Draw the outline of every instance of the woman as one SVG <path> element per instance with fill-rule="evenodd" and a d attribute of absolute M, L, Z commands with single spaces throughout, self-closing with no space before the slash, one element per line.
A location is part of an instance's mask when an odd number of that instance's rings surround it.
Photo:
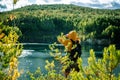
<path fill-rule="evenodd" d="M 66 61 L 69 62 L 69 63 L 66 68 L 65 71 L 65 76 L 67 77 L 69 75 L 70 71 L 74 69 L 74 70 L 79 72 L 79 68 L 77 63 L 77 59 L 81 56 L 82 52 L 81 51 L 80 38 L 79 39 L 78 35 L 76 31 L 70 31 L 67 35 L 63 36 L 59 36 L 58 39 L 59 42 L 65 46 L 65 52 L 67 52 L 67 53 L 66 57 L 67 55 L 69 59 Z"/>

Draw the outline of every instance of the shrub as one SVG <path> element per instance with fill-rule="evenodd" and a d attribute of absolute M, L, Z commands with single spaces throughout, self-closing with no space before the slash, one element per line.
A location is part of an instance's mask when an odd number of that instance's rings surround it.
<path fill-rule="evenodd" d="M 19 30 L 17 27 L 13 27 L 2 25 L 2 22 L 0 25 L 0 79 L 3 80 L 16 80 L 20 75 L 19 71 L 18 70 L 18 63 L 17 59 L 19 55 L 20 55 L 22 50 L 22 46 L 18 41 L 20 31 Z"/>
<path fill-rule="evenodd" d="M 35 79 L 40 80 L 119 80 L 120 77 L 120 73 L 116 73 L 119 74 L 117 77 L 114 72 L 115 68 L 117 68 L 120 64 L 120 50 L 116 50 L 116 49 L 115 45 L 110 45 L 107 49 L 107 47 L 104 48 L 103 57 L 99 59 L 96 59 L 94 50 L 92 48 L 90 51 L 90 57 L 88 59 L 88 65 L 86 66 L 82 66 L 82 58 L 79 58 L 77 62 L 78 62 L 80 70 L 81 71 L 77 72 L 73 70 L 72 70 L 67 78 L 63 75 L 62 71 L 61 69 L 61 73 L 59 73 L 53 68 L 55 68 L 54 61 L 50 63 L 49 61 L 46 61 L 47 65 L 45 67 L 48 71 L 48 73 L 44 75 L 43 74 L 39 72 L 40 74 L 40 75 L 36 77 L 35 74 L 36 73 L 31 73 L 32 80 L 37 80 Z M 66 61 L 67 57 L 66 56 L 62 57 L 60 50 L 61 49 L 57 49 L 55 45 L 56 45 L 56 43 L 51 45 L 50 46 L 51 52 L 50 54 L 55 57 L 55 59 L 59 60 L 62 64 L 61 64 L 63 67 L 63 71 L 66 65 L 63 65 L 64 61 Z M 40 69 L 39 70 L 40 72 Z"/>

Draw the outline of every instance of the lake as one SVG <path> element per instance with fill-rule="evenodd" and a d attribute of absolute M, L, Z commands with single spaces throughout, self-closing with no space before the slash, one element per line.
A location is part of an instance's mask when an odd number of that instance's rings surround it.
<path fill-rule="evenodd" d="M 23 44 L 24 46 L 22 53 L 19 57 L 19 70 L 23 70 L 23 73 L 19 79 L 19 80 L 23 80 L 24 78 L 24 80 L 28 79 L 28 76 L 26 74 L 27 71 L 34 72 L 39 66 L 40 68 L 42 73 L 45 74 L 47 72 L 44 67 L 45 67 L 46 63 L 45 61 L 47 60 L 51 62 L 53 60 L 55 60 L 56 71 L 57 70 L 61 69 L 60 68 L 60 66 L 59 62 L 54 59 L 49 53 L 50 52 L 49 45 L 50 44 L 42 43 L 31 43 L 33 44 L 29 43 L 25 43 Z M 83 66 L 86 66 L 87 64 L 87 59 L 89 56 L 89 51 L 90 49 L 94 49 L 96 53 L 96 57 L 99 58 L 103 57 L 102 56 L 102 53 L 104 46 L 100 46 L 86 45 L 82 45 L 82 53 L 81 57 L 83 61 Z M 62 54 L 65 55 L 65 53 Z"/>

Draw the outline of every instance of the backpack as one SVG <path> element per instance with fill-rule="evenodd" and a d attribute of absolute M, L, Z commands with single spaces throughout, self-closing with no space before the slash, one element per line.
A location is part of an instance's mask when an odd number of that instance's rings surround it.
<path fill-rule="evenodd" d="M 69 57 L 71 61 L 77 61 L 78 58 L 81 57 L 82 52 L 81 51 L 81 45 L 78 41 L 74 42 L 76 41 L 71 40 L 73 44 L 73 46 L 74 46 L 76 47 L 72 49 L 69 53 Z"/>

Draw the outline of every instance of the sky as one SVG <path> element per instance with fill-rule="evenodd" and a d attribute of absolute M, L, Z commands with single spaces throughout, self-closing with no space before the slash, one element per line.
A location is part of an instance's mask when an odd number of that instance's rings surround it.
<path fill-rule="evenodd" d="M 120 0 L 20 0 L 15 4 L 15 8 L 19 8 L 27 5 L 38 4 L 36 5 L 50 4 L 73 4 L 81 6 L 89 7 L 96 8 L 109 8 L 107 9 L 112 8 L 120 8 Z M 12 10 L 13 8 L 13 4 L 12 6 L 13 0 L 0 0 L 0 12 L 5 11 Z"/>

